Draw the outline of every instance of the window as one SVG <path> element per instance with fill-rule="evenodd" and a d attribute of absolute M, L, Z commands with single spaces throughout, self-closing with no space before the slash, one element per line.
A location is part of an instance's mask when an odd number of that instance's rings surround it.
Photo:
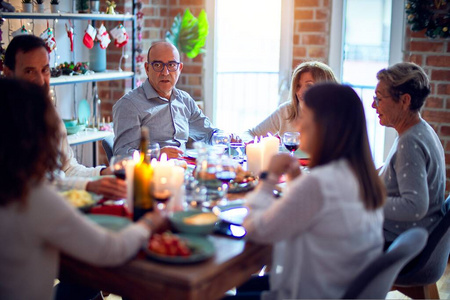
<path fill-rule="evenodd" d="M 397 62 L 401 61 L 401 40 L 402 25 L 392 23 L 401 18 L 402 6 L 400 1 L 384 0 L 341 0 L 333 2 L 332 15 L 333 13 L 330 54 L 330 65 L 339 77 L 342 83 L 351 85 L 361 98 L 365 109 L 369 139 L 373 156 L 376 166 L 380 166 L 383 162 L 391 145 L 394 136 L 390 130 L 380 125 L 375 110 L 371 107 L 375 88 L 377 83 L 376 74 L 379 70 Z"/>
<path fill-rule="evenodd" d="M 285 54 L 281 55 L 280 44 L 288 33 L 281 33 L 283 4 L 288 1 L 281 0 L 210 0 L 207 4 L 208 15 L 215 15 L 214 22 L 210 28 L 209 44 L 207 45 L 208 53 L 213 49 L 214 54 L 207 58 L 206 90 L 207 104 L 206 114 L 212 117 L 213 122 L 217 127 L 232 132 L 240 132 L 256 125 L 274 111 L 279 104 L 287 99 L 280 99 L 280 85 L 289 87 L 289 82 L 284 85 L 279 84 L 290 80 L 290 63 L 284 63 L 289 56 Z M 283 17 L 285 23 L 290 21 Z M 293 47 L 287 46 L 290 52 Z"/>

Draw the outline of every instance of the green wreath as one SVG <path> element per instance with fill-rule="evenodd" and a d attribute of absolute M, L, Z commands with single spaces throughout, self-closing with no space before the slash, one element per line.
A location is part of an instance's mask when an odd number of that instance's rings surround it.
<path fill-rule="evenodd" d="M 450 35 L 450 3 L 445 0 L 408 0 L 405 7 L 406 9 L 408 23 L 411 24 L 411 31 L 419 31 L 426 29 L 425 33 L 427 37 L 434 38 L 440 37 L 443 38 L 448 38 Z"/>

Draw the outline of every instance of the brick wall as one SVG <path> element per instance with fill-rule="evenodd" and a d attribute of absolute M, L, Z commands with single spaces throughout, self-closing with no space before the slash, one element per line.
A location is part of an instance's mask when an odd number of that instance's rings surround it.
<path fill-rule="evenodd" d="M 293 42 L 293 56 L 292 67 L 294 68 L 299 64 L 308 60 L 318 60 L 328 64 L 329 40 L 330 42 L 331 5 L 329 0 L 295 0 L 294 7 L 294 19 Z"/>
<path fill-rule="evenodd" d="M 413 32 L 407 27 L 405 35 L 405 46 L 404 61 L 414 62 L 422 67 L 430 78 L 432 91 L 425 104 L 422 114 L 423 118 L 434 128 L 439 136 L 445 150 L 446 170 L 446 175 L 447 179 L 446 186 L 447 196 L 450 190 L 450 46 L 449 39 L 431 39 L 425 36 L 424 31 L 418 32 Z"/>
<path fill-rule="evenodd" d="M 142 4 L 142 11 L 144 15 L 142 25 L 142 50 L 145 57 L 149 48 L 153 42 L 165 39 L 166 31 L 170 28 L 174 18 L 179 13 L 183 14 L 185 9 L 189 8 L 193 15 L 196 17 L 204 6 L 204 0 L 141 0 Z M 203 100 L 203 57 L 200 55 L 193 59 L 189 59 L 183 54 L 181 54 L 181 59 L 184 64 L 184 68 L 178 82 L 177 87 L 186 91 L 196 100 L 200 101 Z M 98 84 L 99 90 L 99 97 L 101 100 L 101 115 L 112 119 L 112 107 L 116 101 L 120 99 L 125 93 L 131 89 L 132 84 L 131 80 L 117 80 L 119 81 L 101 82 Z M 108 69 L 117 69 L 119 60 L 122 54 L 122 48 L 117 48 L 111 43 L 107 49 L 107 59 Z M 118 0 L 116 3 L 116 11 L 120 13 L 132 12 L 132 1 Z M 122 66 L 122 70 L 131 70 L 131 41 L 126 47 L 126 52 L 129 56 Z M 136 65 L 137 81 L 142 81 L 147 80 L 143 64 Z M 104 152 L 99 144 L 99 163 L 107 164 Z M 131 22 L 125 22 L 125 26 L 131 38 Z M 104 25 L 108 28 L 112 28 L 117 25 L 117 22 L 112 22 Z M 104 6 L 100 10 L 105 11 Z"/>

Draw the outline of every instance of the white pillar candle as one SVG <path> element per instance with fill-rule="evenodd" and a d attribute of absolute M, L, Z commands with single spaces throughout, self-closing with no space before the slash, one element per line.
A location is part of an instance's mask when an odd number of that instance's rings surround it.
<path fill-rule="evenodd" d="M 278 153 L 279 149 L 279 139 L 269 134 L 267 137 L 263 138 L 261 142 L 263 150 L 262 165 L 262 170 L 267 170 L 271 159 L 274 155 Z"/>
<path fill-rule="evenodd" d="M 257 142 L 256 137 L 253 144 L 249 144 L 246 146 L 247 162 L 247 169 L 254 174 L 257 175 L 260 173 L 262 165 L 263 150 L 260 143 Z"/>
<path fill-rule="evenodd" d="M 185 169 L 179 166 L 172 166 L 171 171 L 171 184 L 172 196 L 167 207 L 168 207 L 168 211 L 176 211 L 183 210 L 184 194 L 184 175 Z"/>
<path fill-rule="evenodd" d="M 128 160 L 126 164 L 125 170 L 126 174 L 127 194 L 127 205 L 131 213 L 133 210 L 133 189 L 134 171 L 135 165 L 139 160 L 139 153 L 138 151 L 134 151 L 132 160 Z"/>

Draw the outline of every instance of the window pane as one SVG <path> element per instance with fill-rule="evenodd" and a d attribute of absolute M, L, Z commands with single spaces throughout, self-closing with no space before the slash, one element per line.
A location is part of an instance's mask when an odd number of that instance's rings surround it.
<path fill-rule="evenodd" d="M 389 54 L 390 28 L 392 0 L 346 0 L 345 23 L 344 50 L 343 75 L 343 82 L 352 86 L 360 96 L 363 102 L 366 114 L 368 133 L 374 159 L 377 166 L 381 165 L 383 161 L 384 141 L 384 129 L 380 124 L 374 109 L 371 107 L 372 103 L 372 98 L 377 81 L 376 74 L 379 70 L 388 66 L 389 58 Z"/>
<path fill-rule="evenodd" d="M 278 83 L 280 43 L 281 0 L 217 0 L 216 10 L 217 14 L 217 30 L 216 34 L 217 50 L 217 81 L 215 121 L 216 126 L 232 132 L 238 132 L 256 125 L 276 109 L 278 102 Z"/>

